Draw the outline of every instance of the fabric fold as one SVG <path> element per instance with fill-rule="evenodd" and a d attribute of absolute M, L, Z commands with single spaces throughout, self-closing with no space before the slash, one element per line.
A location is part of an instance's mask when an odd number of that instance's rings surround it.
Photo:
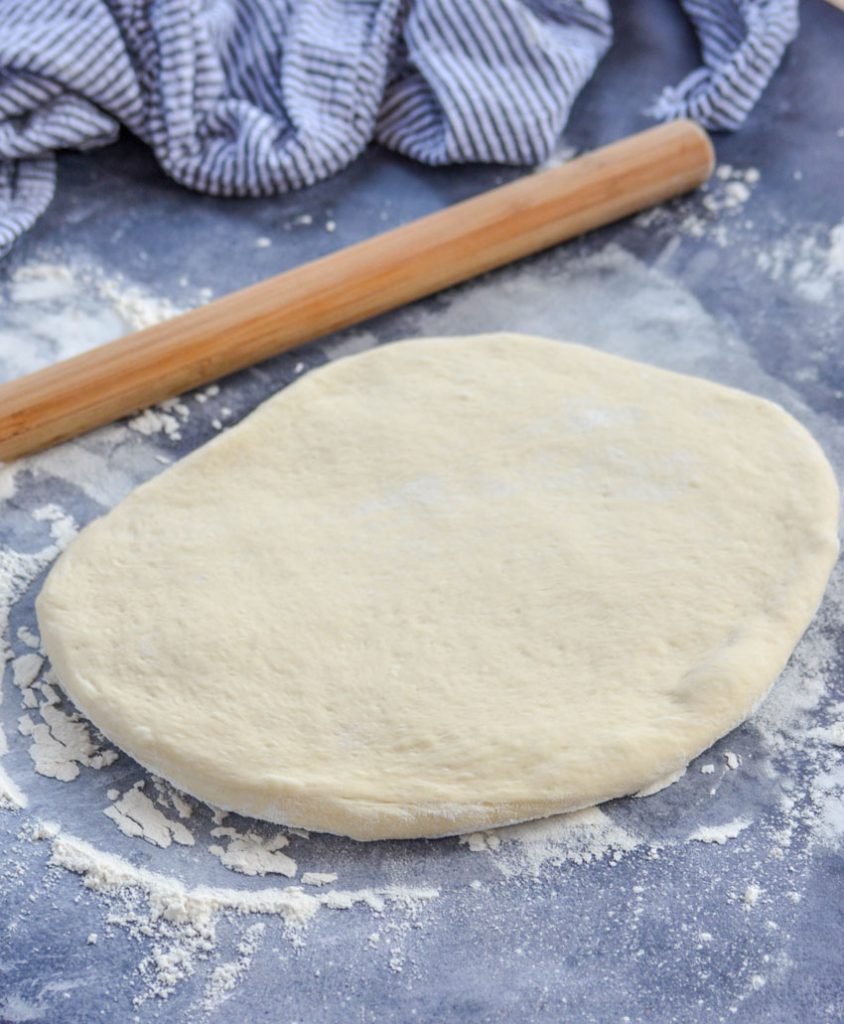
<path fill-rule="evenodd" d="M 736 130 L 741 126 L 761 95 L 781 60 L 787 46 L 797 34 L 799 22 L 797 0 L 762 0 L 754 3 L 744 0 L 682 0 L 682 5 L 696 29 L 701 45 L 703 66 L 687 76 L 676 86 L 666 88 L 651 109 L 652 116 L 661 120 L 691 117 L 709 130 Z"/>
<path fill-rule="evenodd" d="M 575 99 L 612 42 L 611 16 L 605 0 L 99 0 L 0 0 L 0 255 L 46 210 L 55 188 L 55 152 L 66 148 L 85 149 L 113 142 L 123 125 L 151 146 L 162 168 L 176 181 L 195 190 L 222 196 L 269 196 L 304 187 L 342 171 L 374 140 L 425 164 L 485 161 L 527 166 L 545 160 L 559 140 Z M 680 0 L 700 38 L 703 66 L 660 97 L 654 110 L 659 119 L 691 115 L 709 128 L 735 128 L 746 118 L 797 30 L 797 0 Z"/>

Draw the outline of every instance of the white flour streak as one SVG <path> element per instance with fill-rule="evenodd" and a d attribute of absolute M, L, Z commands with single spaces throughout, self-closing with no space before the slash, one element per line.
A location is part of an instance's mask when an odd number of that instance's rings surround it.
<path fill-rule="evenodd" d="M 689 840 L 703 843 L 723 845 L 728 841 L 735 838 L 752 824 L 749 819 L 738 818 L 734 820 L 719 826 L 701 826 L 695 829 L 689 836 Z"/>
<path fill-rule="evenodd" d="M 21 266 L 13 275 L 10 291 L 11 303 L 50 302 L 68 297 L 72 293 L 74 286 L 74 278 L 69 267 L 61 264 L 38 263 Z"/>
<path fill-rule="evenodd" d="M 16 476 L 17 470 L 17 466 L 11 466 L 0 464 L 0 502 L 4 502 L 14 497 L 17 490 L 17 480 Z"/>
<path fill-rule="evenodd" d="M 174 923 L 194 922 L 197 926 L 208 922 L 221 910 L 230 910 L 240 914 L 257 913 L 281 917 L 291 927 L 298 928 L 307 923 L 321 907 L 347 909 L 361 903 L 380 912 L 390 902 L 409 904 L 431 901 L 439 895 L 438 890 L 427 887 L 405 887 L 389 886 L 379 889 L 340 891 L 316 895 L 306 894 L 297 886 L 256 890 L 240 890 L 202 886 L 190 888 L 174 878 L 157 874 L 114 855 L 99 850 L 73 835 L 55 831 L 48 825 L 45 834 L 36 834 L 35 838 L 51 840 L 52 850 L 51 863 L 65 868 L 81 876 L 86 887 L 103 892 L 115 892 L 124 887 L 142 890 L 149 898 L 154 919 L 162 918 Z"/>
<path fill-rule="evenodd" d="M 13 606 L 40 572 L 50 564 L 59 553 L 58 546 L 50 545 L 35 553 L 18 552 L 6 547 L 0 548 L 0 664 L 11 659 L 12 653 L 9 643 L 9 617 Z"/>
<path fill-rule="evenodd" d="M 216 922 L 221 913 L 268 915 L 282 919 L 290 939 L 300 942 L 303 929 L 321 909 L 346 910 L 361 906 L 381 915 L 391 903 L 413 913 L 440 894 L 430 887 L 390 887 L 310 894 L 295 886 L 244 891 L 206 886 L 186 887 L 182 882 L 133 865 L 122 858 L 97 849 L 83 840 L 60 831 L 56 825 L 44 824 L 33 830 L 33 839 L 50 841 L 52 849 L 50 863 L 80 875 L 85 886 L 112 901 L 108 921 L 134 934 L 151 938 L 152 950 L 138 965 L 145 984 L 137 1003 L 153 996 L 163 997 L 171 993 L 178 983 L 195 971 L 199 962 L 210 957 L 216 946 Z M 232 969 L 223 965 L 223 970 L 212 990 L 218 994 L 229 991 L 224 979 L 232 978 Z M 261 933 L 247 930 L 243 937 L 248 951 Z"/>
<path fill-rule="evenodd" d="M 302 884 L 306 885 L 319 887 L 331 884 L 337 881 L 338 875 L 335 873 L 306 872 L 302 875 L 300 880 Z"/>
<path fill-rule="evenodd" d="M 33 510 L 32 518 L 37 521 L 48 522 L 51 536 L 54 540 L 59 551 L 63 550 L 77 534 L 78 528 L 73 518 L 57 505 L 49 504 Z"/>
<path fill-rule="evenodd" d="M 818 727 L 810 730 L 809 735 L 813 738 L 826 742 L 838 747 L 844 747 L 844 722 L 838 722 L 826 727 Z"/>
<path fill-rule="evenodd" d="M 103 275 L 103 270 L 88 271 L 94 280 L 94 285 L 97 295 L 111 308 L 117 313 L 127 326 L 134 330 L 140 330 L 149 327 L 178 315 L 182 310 L 165 298 L 155 296 L 140 286 L 128 283 L 122 275 L 110 278 Z"/>
<path fill-rule="evenodd" d="M 834 303 L 837 291 L 844 290 L 844 220 L 830 230 L 802 230 L 799 236 L 786 236 L 756 254 L 756 265 L 770 280 L 787 284 L 802 298 L 815 305 Z"/>
<path fill-rule="evenodd" d="M 14 781 L 9 777 L 4 768 L 0 765 L 0 809 L 7 810 L 18 810 L 27 806 L 27 798 Z M 5 734 L 0 723 L 0 760 L 8 753 L 8 746 Z M 2 685 L 0 685 L 0 705 L 2 705 L 3 697 Z"/>
<path fill-rule="evenodd" d="M 28 803 L 26 796 L 19 787 L 8 775 L 2 765 L 0 765 L 0 809 L 7 810 L 17 810 L 25 808 Z M 5 734 L 0 725 L 0 760 L 8 753 L 8 748 Z M 2 704 L 2 688 L 0 688 L 0 704 Z"/>

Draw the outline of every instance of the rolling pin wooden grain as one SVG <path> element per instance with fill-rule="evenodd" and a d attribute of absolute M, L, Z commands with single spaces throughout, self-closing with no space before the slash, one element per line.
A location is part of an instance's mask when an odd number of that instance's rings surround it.
<path fill-rule="evenodd" d="M 552 169 L 523 178 L 231 294 L 212 303 L 0 386 L 0 459 L 7 460 L 44 448 L 341 328 L 349 326 L 694 189 L 710 177 L 715 157 L 707 133 L 690 121 L 677 121 L 631 136 Z"/>

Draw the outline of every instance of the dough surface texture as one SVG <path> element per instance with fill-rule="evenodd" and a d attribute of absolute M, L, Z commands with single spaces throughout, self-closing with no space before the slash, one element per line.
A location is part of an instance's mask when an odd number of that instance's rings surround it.
<path fill-rule="evenodd" d="M 756 396 L 565 343 L 500 334 L 400 342 L 327 365 L 280 392 L 243 422 L 142 486 L 79 534 L 52 570 L 36 603 L 43 639 L 64 690 L 107 736 L 144 765 L 200 799 L 247 815 L 366 840 L 454 834 L 579 808 L 640 790 L 674 772 L 747 717 L 779 674 L 820 601 L 837 549 L 838 492 L 833 473 L 814 439 L 781 408 Z"/>

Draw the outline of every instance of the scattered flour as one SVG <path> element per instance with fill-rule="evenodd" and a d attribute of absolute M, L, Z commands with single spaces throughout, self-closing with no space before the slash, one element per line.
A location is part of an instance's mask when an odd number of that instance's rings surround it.
<path fill-rule="evenodd" d="M 0 809 L 9 811 L 25 809 L 28 805 L 28 799 L 18 785 L 9 776 L 0 764 Z M 0 759 L 7 753 L 5 735 L 0 731 Z"/>
<path fill-rule="evenodd" d="M 4 768 L 0 764 L 0 809 L 7 810 L 19 810 L 25 808 L 28 802 L 25 795 L 13 780 L 9 777 Z M 9 752 L 5 733 L 0 724 L 0 760 Z M 3 694 L 2 688 L 0 685 L 0 705 L 2 704 Z"/>
<path fill-rule="evenodd" d="M 35 553 L 15 551 L 8 547 L 0 547 L 0 666 L 13 658 L 12 650 L 9 640 L 9 617 L 13 606 L 33 581 L 55 558 L 59 553 L 59 549 L 55 544 L 51 544 Z"/>
<path fill-rule="evenodd" d="M 60 551 L 64 549 L 77 534 L 78 528 L 72 516 L 55 504 L 48 504 L 32 511 L 32 518 L 37 521 L 48 522 L 50 533 Z"/>
<path fill-rule="evenodd" d="M 173 415 L 156 407 L 152 407 L 145 410 L 128 421 L 128 428 L 148 437 L 158 433 L 162 433 L 172 440 L 179 440 L 182 436 L 180 430 L 180 421 Z"/>
<path fill-rule="evenodd" d="M 173 842 L 187 846 L 193 846 L 195 841 L 193 834 L 180 822 L 168 819 L 163 813 L 143 791 L 145 784 L 143 780 L 138 782 L 102 813 L 112 820 L 125 835 L 142 838 L 151 844 L 164 848 L 169 847 Z"/>
<path fill-rule="evenodd" d="M 26 626 L 21 626 L 17 632 L 17 637 L 30 648 L 36 649 L 40 649 L 40 637 L 32 630 Z"/>
<path fill-rule="evenodd" d="M 628 816 L 606 807 L 460 838 L 467 852 L 485 857 L 502 884 L 520 884 L 555 868 L 603 863 L 610 866 L 629 856 L 649 858 L 686 841 L 719 845 L 737 838 L 750 824 L 770 842 L 771 855 L 795 856 L 799 840 L 839 850 L 844 836 L 843 707 L 832 705 L 828 687 L 837 658 L 833 627 L 842 620 L 844 585 L 840 571 L 834 578 L 822 617 L 812 626 L 774 692 L 746 726 L 760 745 L 752 755 L 723 751 L 725 789 L 752 770 L 764 770 L 784 792 L 773 822 L 743 816 L 720 826 L 681 825 L 670 839 L 657 808 L 701 784 L 700 772 L 662 781 L 659 788 L 677 782 L 668 794 Z M 656 271 L 648 271 L 630 255 L 612 247 L 597 255 L 567 262 L 559 276 L 545 283 L 521 272 L 455 292 L 446 305 L 407 312 L 405 333 L 450 333 L 511 325 L 513 310 L 530 311 L 526 330 L 573 338 L 687 372 L 712 372 L 783 402 L 813 427 L 840 471 L 844 466 L 844 434 L 829 421 L 811 415 L 789 391 L 764 375 L 736 338 L 705 314 L 693 296 Z M 264 890 L 194 887 L 129 863 L 55 827 L 34 825 L 31 838 L 50 841 L 52 865 L 76 873 L 108 910 L 99 943 L 118 927 L 145 944 L 139 970 L 144 983 L 139 999 L 166 996 L 216 954 L 218 918 L 260 913 L 280 920 L 292 942 L 300 942 L 310 920 L 321 910 L 361 907 L 380 917 L 395 906 L 400 916 L 373 934 L 379 937 L 411 928 L 414 914 L 437 894 L 435 890 L 380 887 L 348 892 L 331 888 L 337 873 L 303 872 L 300 886 L 280 882 Z M 103 768 L 116 758 L 84 721 L 63 705 L 53 678 L 44 672 L 33 622 L 9 632 L 10 615 L 21 597 L 75 533 L 76 522 L 58 505 L 43 505 L 30 514 L 50 542 L 21 551 L 0 548 L 0 660 L 10 661 L 6 676 L 23 705 L 22 726 L 37 771 L 64 782 L 79 778 L 82 767 Z M 0 329 L 1 375 L 24 371 L 179 312 L 174 306 L 99 271 L 70 269 L 54 262 L 23 267 L 15 276 L 16 307 Z M 158 455 L 145 438 L 178 441 L 189 416 L 203 414 L 220 429 L 226 416 L 217 384 L 164 404 L 133 420 L 0 471 L 0 500 L 14 497 L 25 472 L 64 482 L 107 509 L 151 472 Z M 124 833 L 163 848 L 176 871 L 203 824 L 191 801 L 161 780 L 148 778 L 146 784 L 109 792 L 107 814 Z M 679 225 L 680 234 L 708 237 L 720 247 L 745 228 L 744 210 L 759 179 L 758 171 L 723 166 L 708 190 L 709 201 L 680 200 L 666 220 L 660 211 L 642 215 L 653 227 Z M 297 865 L 287 852 L 289 837 L 223 827 L 224 813 L 215 814 L 213 856 L 237 874 L 295 877 Z M 790 242 L 764 271 L 781 277 L 813 303 L 818 276 L 837 289 L 844 265 L 844 224 L 797 251 Z M 214 1009 L 235 992 L 270 924 L 250 921 L 225 961 L 211 966 L 201 1008 Z M 374 333 L 357 331 L 323 346 L 329 359 L 367 348 L 378 340 Z M 21 808 L 27 797 L 0 769 L 0 807 Z M 748 910 L 761 900 L 762 890 L 754 882 L 737 901 Z M 404 953 L 390 951 L 390 970 L 405 969 Z M 618 300 L 610 309 L 605 300 L 608 286 Z M 475 881 L 471 889 L 481 894 L 489 883 Z M 188 853 L 205 856 L 203 842 Z M 7 743 L 0 730 L 0 758 Z"/>
<path fill-rule="evenodd" d="M 70 357 L 120 335 L 142 324 L 134 321 L 128 308 L 121 314 L 102 292 L 112 291 L 116 296 L 119 290 L 115 282 L 109 280 L 101 268 L 73 263 L 63 264 L 48 259 L 34 261 L 17 269 L 9 284 L 10 303 L 3 309 L 2 338 L 8 344 L 2 345 L 6 375 L 16 376 L 57 360 Z M 11 344 L 16 337 L 19 345 Z"/>
<path fill-rule="evenodd" d="M 44 659 L 36 654 L 27 652 L 12 661 L 12 680 L 21 692 L 23 706 L 29 710 L 18 718 L 18 732 L 32 740 L 29 750 L 36 771 L 41 775 L 67 782 L 74 780 L 79 775 L 80 765 L 99 770 L 117 760 L 117 752 L 94 739 L 90 725 L 75 712 L 68 713 L 60 706 L 63 699 L 56 688 L 57 680 L 52 670 L 42 673 Z M 32 714 L 37 714 L 41 721 L 35 719 Z"/>
<path fill-rule="evenodd" d="M 71 295 L 75 284 L 73 275 L 69 266 L 46 262 L 40 262 L 22 266 L 12 275 L 9 297 L 12 303 L 17 304 L 35 302 L 52 302 L 58 299 L 64 299 Z"/>
<path fill-rule="evenodd" d="M 321 887 L 336 882 L 339 877 L 336 873 L 305 872 L 301 877 L 300 882 L 305 885 Z"/>
<path fill-rule="evenodd" d="M 759 885 L 751 883 L 746 889 L 742 897 L 742 901 L 744 905 L 745 909 L 749 910 L 756 906 L 763 892 Z"/>
<path fill-rule="evenodd" d="M 644 228 L 671 231 L 674 235 L 708 240 L 724 249 L 733 241 L 736 234 L 753 226 L 744 219 L 744 209 L 761 177 L 757 168 L 737 168 L 729 164 L 719 164 L 710 180 L 695 192 L 667 204 L 644 211 L 636 216 L 635 223 Z"/>
<path fill-rule="evenodd" d="M 751 820 L 743 818 L 739 818 L 719 826 L 700 826 L 689 834 L 689 840 L 703 843 L 723 845 L 729 840 L 733 839 L 750 826 Z"/>
<path fill-rule="evenodd" d="M 184 310 L 166 298 L 154 294 L 119 274 L 110 274 L 101 266 L 84 257 L 76 257 L 65 264 L 52 257 L 37 259 L 16 269 L 8 283 L 8 302 L 0 322 L 0 379 L 21 375 L 60 359 L 65 359 L 129 332 L 149 327 L 178 315 Z M 189 418 L 187 408 L 176 410 L 172 403 L 163 403 L 130 419 L 128 425 L 131 430 L 149 437 L 161 435 L 170 440 L 181 440 L 180 426 Z M 206 301 L 211 295 L 210 289 L 198 289 L 198 301 Z M 259 248 L 270 239 L 258 239 Z"/>
<path fill-rule="evenodd" d="M 844 720 L 825 727 L 818 727 L 811 729 L 809 734 L 814 738 L 831 744 L 838 747 L 844 747 Z"/>
<path fill-rule="evenodd" d="M 296 861 L 280 851 L 289 845 L 289 838 L 281 832 L 267 838 L 254 831 L 239 832 L 232 827 L 219 826 L 211 830 L 211 836 L 227 840 L 227 845 L 212 844 L 208 851 L 218 858 L 223 865 L 234 871 L 247 875 L 279 874 L 288 877 L 295 876 L 297 869 Z"/>
<path fill-rule="evenodd" d="M 202 886 L 190 888 L 172 877 L 163 876 L 98 849 L 50 823 L 42 823 L 32 830 L 32 839 L 50 841 L 52 852 L 49 863 L 81 875 L 84 885 L 111 900 L 108 923 L 126 929 L 130 935 L 151 939 L 151 952 L 140 961 L 139 971 L 144 981 L 143 991 L 135 1000 L 140 1003 L 151 997 L 164 997 L 172 993 L 179 982 L 195 972 L 200 962 L 209 959 L 216 947 L 216 925 L 221 913 L 266 915 L 281 918 L 292 941 L 301 941 L 302 931 L 320 909 L 346 910 L 361 905 L 380 915 L 391 904 L 413 911 L 439 896 L 438 890 L 428 887 L 388 887 L 312 895 L 295 886 L 240 890 Z M 246 969 L 263 930 L 246 929 L 242 940 L 246 945 L 237 960 Z M 225 967 L 214 983 L 214 973 L 206 999 L 213 999 L 228 992 L 227 981 L 235 977 L 231 968 Z"/>
<path fill-rule="evenodd" d="M 826 239 L 816 243 L 814 247 L 808 246 L 804 251 L 802 260 L 792 267 L 791 277 L 799 293 L 812 302 L 821 303 L 828 300 L 837 289 L 844 289 L 844 220 L 830 231 Z"/>
<path fill-rule="evenodd" d="M 38 707 L 42 722 L 36 722 L 28 712 L 18 719 L 18 731 L 32 740 L 29 750 L 36 772 L 44 776 L 66 782 L 74 780 L 83 766 L 99 770 L 117 761 L 117 752 L 95 741 L 89 724 L 76 713 L 67 713 L 57 705 L 58 695 L 48 691 L 48 699 Z"/>
<path fill-rule="evenodd" d="M 37 679 L 45 660 L 37 654 L 25 654 L 15 659 L 12 663 L 14 685 L 23 690 L 29 688 Z"/>
<path fill-rule="evenodd" d="M 844 292 L 844 220 L 830 230 L 820 229 L 805 231 L 797 238 L 786 237 L 769 247 L 758 252 L 756 259 L 757 267 L 774 281 L 787 281 L 800 296 L 812 303 L 819 304 L 829 302 L 839 292 Z"/>
<path fill-rule="evenodd" d="M 94 286 L 98 296 L 114 309 L 123 321 L 134 330 L 139 330 L 172 318 L 183 311 L 165 298 L 155 296 L 141 287 L 127 282 L 123 276 L 107 277 L 100 272 L 94 272 Z"/>
<path fill-rule="evenodd" d="M 810 783 L 809 796 L 813 812 L 812 829 L 815 840 L 819 843 L 833 849 L 840 849 L 844 835 L 844 764 L 840 760 L 825 771 L 818 773 Z"/>
<path fill-rule="evenodd" d="M 214 1009 L 227 999 L 238 982 L 251 965 L 267 926 L 260 922 L 247 928 L 237 947 L 237 957 L 233 960 L 219 965 L 212 971 L 206 990 L 202 1006 L 207 1010 Z"/>
<path fill-rule="evenodd" d="M 458 842 L 462 845 L 467 845 L 471 852 L 482 852 L 492 850 L 497 850 L 501 844 L 501 839 L 496 830 L 481 832 L 477 832 L 458 837 Z"/>
<path fill-rule="evenodd" d="M 814 306 L 834 306 L 844 295 L 844 220 L 831 228 L 822 226 L 791 228 L 784 224 L 781 236 L 760 247 L 751 236 L 755 224 L 746 217 L 744 209 L 761 177 L 756 168 L 739 169 L 723 163 L 703 188 L 670 204 L 653 208 L 635 217 L 636 225 L 670 235 L 669 250 L 673 250 L 683 237 L 705 240 L 723 249 L 738 243 L 754 244 L 756 268 L 772 281 L 784 283 L 796 296 Z"/>
<path fill-rule="evenodd" d="M 834 678 L 839 656 L 834 631 L 844 616 L 844 576 L 840 563 L 834 570 L 822 610 L 810 627 L 769 696 L 750 720 L 758 732 L 769 761 L 768 773 L 782 778 L 789 787 L 781 799 L 784 820 L 772 836 L 781 851 L 789 850 L 798 831 L 806 836 L 810 847 L 817 845 L 839 850 L 844 842 L 844 773 L 840 749 L 834 740 L 839 737 L 841 706 L 831 702 L 827 683 Z M 830 715 L 834 716 L 830 725 L 818 727 L 817 722 Z"/>
<path fill-rule="evenodd" d="M 472 852 L 494 852 L 495 862 L 505 876 L 511 877 L 523 874 L 537 876 L 546 865 L 558 866 L 565 863 L 584 864 L 604 859 L 611 864 L 617 863 L 623 855 L 642 845 L 642 840 L 614 821 L 600 808 L 594 807 L 567 814 L 499 829 L 486 833 L 477 833 L 461 838 Z"/>

